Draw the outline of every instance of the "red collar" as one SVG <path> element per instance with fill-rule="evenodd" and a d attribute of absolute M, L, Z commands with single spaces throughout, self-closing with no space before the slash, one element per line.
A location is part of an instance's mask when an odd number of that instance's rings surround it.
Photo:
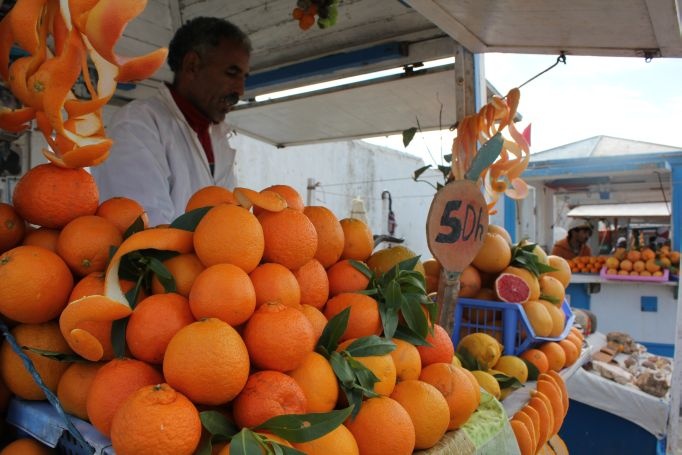
<path fill-rule="evenodd" d="M 190 126 L 195 132 L 200 133 L 200 131 L 208 129 L 211 121 L 202 113 L 188 100 L 183 96 L 179 94 L 175 88 L 168 84 L 167 86 L 176 104 L 186 119 Z"/>
<path fill-rule="evenodd" d="M 208 162 L 211 167 L 211 173 L 213 173 L 214 155 L 211 140 L 209 133 L 209 128 L 211 121 L 185 98 L 176 91 L 172 86 L 167 84 L 167 86 L 177 106 L 182 113 L 191 128 L 196 133 L 201 144 L 204 149 Z"/>

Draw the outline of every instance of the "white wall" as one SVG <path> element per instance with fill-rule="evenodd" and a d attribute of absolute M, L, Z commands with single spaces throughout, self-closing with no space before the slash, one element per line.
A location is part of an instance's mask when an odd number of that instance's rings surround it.
<path fill-rule="evenodd" d="M 280 149 L 242 135 L 230 139 L 237 150 L 236 171 L 239 185 L 259 190 L 274 184 L 286 184 L 295 187 L 306 201 L 308 178 L 318 183 L 313 195 L 313 205 L 323 205 L 332 210 L 339 219 L 350 216 L 352 199 L 359 197 L 363 199 L 368 221 L 374 234 L 386 232 L 387 218 L 382 206 L 381 194 L 385 189 L 391 193 L 397 225 L 394 236 L 406 239 L 404 244 L 425 258 L 431 257 L 426 241 L 425 232 L 426 219 L 435 189 L 426 183 L 414 182 L 411 177 L 413 172 L 424 164 L 421 159 L 409 154 L 359 141 L 319 144 L 284 148 Z"/>

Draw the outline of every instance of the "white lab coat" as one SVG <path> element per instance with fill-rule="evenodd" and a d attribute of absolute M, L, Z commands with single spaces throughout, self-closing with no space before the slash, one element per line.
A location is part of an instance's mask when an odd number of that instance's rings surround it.
<path fill-rule="evenodd" d="M 217 185 L 232 189 L 236 185 L 233 168 L 236 152 L 229 144 L 230 128 L 225 122 L 211 125 L 209 129 L 213 147 L 215 166 L 215 175 L 211 175 L 206 155 L 198 138 L 175 103 L 168 88 L 164 85 L 155 96 L 148 99 L 132 101 L 117 111 L 107 129 L 108 134 L 114 141 L 110 154 L 105 162 L 90 169 L 99 187 L 101 201 L 116 196 L 128 197 L 137 201 L 146 209 L 151 226 L 170 222 L 185 211 L 186 204 L 193 193 L 204 186 Z"/>

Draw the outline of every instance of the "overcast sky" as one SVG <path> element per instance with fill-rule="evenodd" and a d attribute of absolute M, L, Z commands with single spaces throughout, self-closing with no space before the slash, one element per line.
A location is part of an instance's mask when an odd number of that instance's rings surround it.
<path fill-rule="evenodd" d="M 531 152 L 533 153 L 600 135 L 605 135 L 666 145 L 682 147 L 682 59 L 656 59 L 647 63 L 643 58 L 581 57 L 567 55 L 567 60 L 522 88 L 519 110 L 523 116 L 520 128 L 532 123 L 532 137 Z M 502 94 L 519 85 L 554 63 L 558 56 L 546 55 L 487 54 L 485 58 L 486 79 Z M 427 148 L 438 162 L 441 151 L 448 153 L 452 142 L 453 132 L 429 132 L 415 138 L 406 151 L 423 157 L 426 162 L 432 162 Z M 399 136 L 373 141 L 405 151 Z"/>

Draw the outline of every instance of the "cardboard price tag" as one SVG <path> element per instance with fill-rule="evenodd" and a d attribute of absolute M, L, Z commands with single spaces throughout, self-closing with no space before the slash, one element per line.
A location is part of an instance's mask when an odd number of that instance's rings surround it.
<path fill-rule="evenodd" d="M 433 255 L 442 265 L 445 270 L 451 272 L 462 272 L 466 266 L 470 264 L 482 245 L 484 236 L 487 231 L 489 221 L 486 201 L 480 189 L 474 182 L 467 180 L 458 180 L 448 184 L 439 190 L 434 197 L 429 212 L 426 226 L 428 247 Z"/>

